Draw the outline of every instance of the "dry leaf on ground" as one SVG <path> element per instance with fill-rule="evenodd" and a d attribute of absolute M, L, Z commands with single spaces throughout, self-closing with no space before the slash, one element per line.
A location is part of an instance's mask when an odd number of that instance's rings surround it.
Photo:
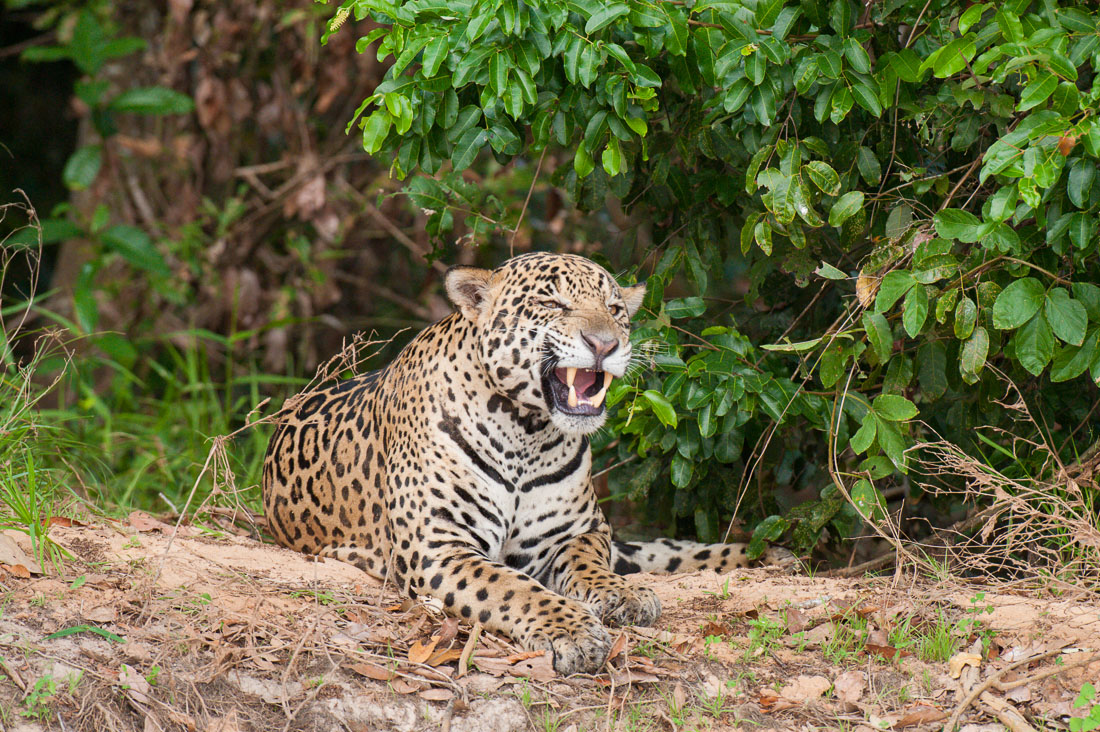
<path fill-rule="evenodd" d="M 843 673 L 836 678 L 833 685 L 837 698 L 842 701 L 853 704 L 859 701 L 866 686 L 866 675 L 861 671 L 856 670 Z"/>
<path fill-rule="evenodd" d="M 819 675 L 802 675 L 795 678 L 788 684 L 782 687 L 780 693 L 782 697 L 794 702 L 803 703 L 817 698 L 823 695 L 832 685 L 828 679 Z"/>
<path fill-rule="evenodd" d="M 954 655 L 948 662 L 949 668 L 949 672 L 952 678 L 958 679 L 966 666 L 971 666 L 975 668 L 980 668 L 982 659 L 979 654 L 967 652 L 961 652 Z"/>
<path fill-rule="evenodd" d="M 42 568 L 35 559 L 27 554 L 19 545 L 14 537 L 5 532 L 0 532 L 0 565 L 7 565 L 11 573 L 26 579 L 31 574 L 42 574 Z M 22 572 L 13 568 L 22 566 Z"/>
<path fill-rule="evenodd" d="M 943 711 L 931 706 L 924 705 L 911 709 L 894 724 L 894 729 L 900 729 L 911 726 L 933 723 L 947 718 L 948 715 Z"/>
<path fill-rule="evenodd" d="M 381 681 L 388 681 L 392 679 L 396 676 L 395 672 L 370 662 L 362 662 L 350 665 L 347 668 L 365 677 Z"/>

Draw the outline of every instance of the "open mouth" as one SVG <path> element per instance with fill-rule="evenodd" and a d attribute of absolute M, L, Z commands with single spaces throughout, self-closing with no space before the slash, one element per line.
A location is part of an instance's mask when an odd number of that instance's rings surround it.
<path fill-rule="evenodd" d="M 599 415 L 603 410 L 606 394 L 613 377 L 609 372 L 572 367 L 554 369 L 551 375 L 546 379 L 548 390 L 554 407 L 565 414 L 585 416 Z"/>

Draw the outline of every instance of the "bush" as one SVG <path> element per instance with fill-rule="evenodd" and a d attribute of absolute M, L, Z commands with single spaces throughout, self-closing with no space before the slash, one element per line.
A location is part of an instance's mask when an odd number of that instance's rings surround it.
<path fill-rule="evenodd" d="M 529 212 L 527 198 L 468 182 L 548 166 L 553 184 L 583 210 L 605 210 L 624 232 L 606 254 L 631 264 L 625 278 L 648 278 L 649 293 L 635 338 L 660 344 L 648 372 L 616 388 L 608 403 L 617 406 L 602 459 L 632 464 L 615 472 L 615 491 L 693 520 L 699 537 L 714 540 L 735 510 L 753 522 L 764 519 L 754 549 L 791 528 L 796 549 L 814 547 L 828 528 L 843 537 L 888 506 L 882 487 L 911 471 L 910 449 L 932 431 L 1008 470 L 1031 470 L 1008 436 L 977 434 L 977 426 L 1007 424 L 998 400 L 1011 379 L 1034 408 L 1064 460 L 1097 438 L 1095 382 L 1100 379 L 1100 266 L 1096 245 L 1100 135 L 1095 79 L 1100 43 L 1092 4 L 1025 0 L 972 4 L 899 0 L 865 4 L 842 0 L 707 0 L 680 2 L 561 0 L 346 0 L 336 12 L 327 36 L 369 18 L 356 50 L 393 60 L 385 78 L 352 118 L 367 151 L 387 162 L 412 202 L 426 212 L 439 252 L 456 227 L 475 241 L 500 240 Z M 797 506 L 776 503 L 777 486 L 803 492 Z"/>

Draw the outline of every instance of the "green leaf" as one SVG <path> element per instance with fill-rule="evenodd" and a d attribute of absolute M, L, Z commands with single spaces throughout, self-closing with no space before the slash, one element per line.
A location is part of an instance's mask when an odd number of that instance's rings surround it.
<path fill-rule="evenodd" d="M 1088 208 L 1088 202 L 1096 175 L 1096 162 L 1082 158 L 1077 160 L 1071 168 L 1068 178 L 1067 187 L 1068 196 L 1075 206 L 1082 209 Z"/>
<path fill-rule="evenodd" d="M 1048 57 L 1048 61 L 1050 69 L 1063 79 L 1074 83 L 1078 77 L 1078 73 L 1077 69 L 1071 61 L 1063 55 L 1056 52 L 1051 52 Z"/>
<path fill-rule="evenodd" d="M 136 88 L 123 92 L 111 100 L 108 106 L 116 111 L 123 112 L 132 112 L 144 114 L 188 114 L 194 109 L 194 103 L 189 96 L 165 87 L 155 86 Z"/>
<path fill-rule="evenodd" d="M 970 337 L 976 324 L 977 318 L 977 307 L 973 300 L 965 296 L 959 300 L 955 310 L 954 331 L 955 337 L 960 340 L 964 340 Z"/>
<path fill-rule="evenodd" d="M 168 266 L 160 252 L 156 249 L 151 237 L 142 230 L 130 225 L 121 224 L 112 227 L 101 235 L 101 240 L 107 247 L 116 252 L 132 265 L 138 269 L 166 276 L 170 274 Z"/>
<path fill-rule="evenodd" d="M 946 375 L 946 347 L 942 341 L 937 341 L 930 343 L 924 343 L 919 347 L 916 359 L 918 366 L 918 379 L 924 396 L 931 401 L 937 400 L 943 396 L 948 386 Z"/>
<path fill-rule="evenodd" d="M 868 82 L 861 81 L 852 85 L 851 89 L 851 93 L 857 103 L 876 117 L 882 116 L 882 106 L 877 94 L 877 90 Z"/>
<path fill-rule="evenodd" d="M 1071 298 L 1068 292 L 1063 287 L 1056 287 L 1046 294 L 1044 306 L 1045 317 L 1055 335 L 1066 343 L 1077 346 L 1081 345 L 1084 340 L 1088 317 L 1086 310 L 1083 304 Z"/>
<path fill-rule="evenodd" d="M 82 624 L 63 629 L 46 636 L 43 640 L 51 640 L 81 633 L 89 632 L 118 643 L 125 643 L 126 639 L 101 627 L 86 624 Z"/>
<path fill-rule="evenodd" d="M 831 389 L 844 374 L 846 359 L 843 349 L 838 345 L 834 345 L 825 350 L 820 359 L 819 363 L 818 374 L 823 386 Z"/>
<path fill-rule="evenodd" d="M 904 302 L 903 325 L 910 338 L 915 338 L 920 332 L 927 318 L 929 303 L 927 292 L 923 286 L 917 285 L 909 289 Z"/>
<path fill-rule="evenodd" d="M 775 352 L 784 352 L 797 353 L 812 350 L 822 341 L 821 337 L 809 340 L 791 343 L 769 344 L 759 346 L 764 350 Z"/>
<path fill-rule="evenodd" d="M 745 72 L 747 77 L 753 86 L 758 86 L 764 81 L 766 72 L 767 60 L 761 52 L 755 52 L 746 58 L 745 63 Z"/>
<path fill-rule="evenodd" d="M 881 165 L 873 151 L 869 148 L 865 146 L 860 146 L 857 156 L 857 165 L 861 176 L 868 185 L 878 185 L 881 181 L 882 176 Z"/>
<path fill-rule="evenodd" d="M 705 439 L 713 436 L 717 427 L 717 421 L 713 416 L 713 402 L 708 400 L 699 411 L 698 416 L 698 427 L 701 437 Z"/>
<path fill-rule="evenodd" d="M 396 77 L 404 70 L 430 41 L 430 37 L 426 36 L 417 36 L 408 41 L 395 61 L 390 74 Z"/>
<path fill-rule="evenodd" d="M 1075 248 L 1081 250 L 1085 249 L 1094 243 L 1093 238 L 1096 232 L 1097 226 L 1097 221 L 1096 216 L 1081 212 L 1076 212 L 1070 218 L 1068 228 L 1069 237 Z"/>
<path fill-rule="evenodd" d="M 1025 369 L 1032 374 L 1038 376 L 1050 361 L 1053 355 L 1055 340 L 1049 324 L 1043 313 L 1037 311 L 1034 316 L 1018 330 L 1013 339 L 1012 343 L 1016 358 Z"/>
<path fill-rule="evenodd" d="M 902 394 L 907 390 L 913 377 L 913 360 L 903 353 L 899 353 L 891 358 L 887 367 L 886 373 L 883 377 L 882 388 L 884 393 Z"/>
<path fill-rule="evenodd" d="M 942 324 L 946 322 L 948 314 L 954 310 L 960 291 L 957 287 L 944 292 L 937 300 L 935 311 L 936 322 Z"/>
<path fill-rule="evenodd" d="M 873 442 L 877 432 L 876 426 L 877 422 L 873 413 L 869 411 L 863 417 L 861 426 L 849 441 L 849 445 L 856 454 L 861 454 L 866 452 Z"/>
<path fill-rule="evenodd" d="M 507 87 L 508 72 L 510 71 L 511 65 L 507 55 L 503 53 L 495 53 L 490 60 L 489 67 L 489 76 L 491 88 L 499 95 L 503 93 Z"/>
<path fill-rule="evenodd" d="M 636 71 L 636 65 L 624 48 L 618 44 L 614 43 L 607 43 L 604 46 L 610 56 L 614 58 L 620 62 L 628 72 L 633 73 Z"/>
<path fill-rule="evenodd" d="M 672 299 L 665 302 L 665 312 L 669 317 L 674 319 L 700 316 L 705 312 L 706 308 L 704 300 L 700 297 L 695 296 L 682 298 Z"/>
<path fill-rule="evenodd" d="M 582 140 L 578 145 L 574 159 L 574 168 L 578 177 L 582 179 L 587 177 L 595 168 L 594 162 L 587 149 L 586 142 Z"/>
<path fill-rule="evenodd" d="M 897 470 L 903 473 L 907 473 L 907 462 L 905 454 L 905 440 L 898 426 L 890 422 L 880 421 L 878 425 L 878 432 L 877 436 L 880 446 Z"/>
<path fill-rule="evenodd" d="M 862 322 L 869 341 L 878 359 L 879 363 L 884 364 L 888 361 L 893 350 L 893 337 L 889 326 L 883 314 L 868 310 L 863 313 Z"/>
<path fill-rule="evenodd" d="M 102 147 L 98 145 L 86 145 L 75 151 L 67 161 L 62 174 L 62 180 L 69 189 L 75 191 L 86 190 L 94 182 L 100 171 L 102 164 Z"/>
<path fill-rule="evenodd" d="M 754 239 L 763 252 L 770 256 L 772 252 L 772 226 L 765 218 L 758 222 L 754 228 Z"/>
<path fill-rule="evenodd" d="M 966 383 L 974 383 L 977 379 L 977 375 L 983 367 L 986 361 L 990 344 L 988 333 L 985 328 L 980 326 L 975 328 L 970 336 L 963 344 L 960 350 L 960 359 L 959 364 L 960 374 Z"/>
<path fill-rule="evenodd" d="M 495 18 L 495 13 L 488 11 L 483 11 L 469 20 L 465 33 L 466 37 L 470 42 L 476 41 L 485 31 L 489 25 Z"/>
<path fill-rule="evenodd" d="M 829 7 L 829 23 L 841 38 L 847 36 L 851 29 L 853 16 L 851 4 L 849 0 L 832 0 Z"/>
<path fill-rule="evenodd" d="M 839 198 L 833 205 L 829 212 L 828 221 L 831 226 L 838 227 L 845 221 L 855 214 L 863 206 L 864 200 L 864 193 L 860 191 L 850 191 Z"/>
<path fill-rule="evenodd" d="M 788 6 L 784 6 L 778 13 L 775 21 L 772 27 L 772 37 L 778 40 L 783 40 L 802 12 L 801 8 Z"/>
<path fill-rule="evenodd" d="M 938 235 L 944 238 L 958 240 L 965 243 L 975 243 L 986 233 L 986 228 L 977 217 L 966 211 L 959 209 L 946 209 L 934 215 L 934 224 Z"/>
<path fill-rule="evenodd" d="M 666 4 L 661 5 L 668 19 L 668 25 L 666 26 L 669 30 L 665 37 L 665 48 L 672 56 L 683 56 L 687 51 L 689 37 L 687 21 L 684 12 L 679 8 Z"/>
<path fill-rule="evenodd" d="M 648 126 L 645 117 L 628 117 L 623 119 L 626 125 L 636 134 L 641 137 L 645 137 L 648 131 Z"/>
<path fill-rule="evenodd" d="M 854 37 L 847 37 L 844 42 L 844 54 L 852 68 L 859 73 L 868 75 L 871 71 L 871 64 L 870 57 L 862 45 Z"/>
<path fill-rule="evenodd" d="M 921 70 L 932 68 L 934 75 L 938 78 L 943 79 L 962 71 L 974 56 L 976 48 L 973 36 L 965 36 L 953 40 L 931 54 L 921 63 Z"/>
<path fill-rule="evenodd" d="M 1051 72 L 1042 72 L 1024 88 L 1016 108 L 1020 112 L 1029 110 L 1045 102 L 1058 86 L 1058 78 Z"/>
<path fill-rule="evenodd" d="M 919 81 L 922 75 L 922 71 L 920 57 L 909 47 L 896 52 L 887 54 L 887 62 L 900 79 L 908 83 L 915 83 Z"/>
<path fill-rule="evenodd" d="M 677 452 L 672 459 L 670 467 L 670 478 L 673 485 L 678 488 L 684 488 L 689 485 L 693 472 L 693 462 L 685 458 Z"/>
<path fill-rule="evenodd" d="M 846 86 L 841 85 L 837 85 L 829 102 L 830 107 L 829 116 L 830 120 L 835 124 L 839 124 L 847 115 L 852 107 L 854 100 L 852 93 Z"/>
<path fill-rule="evenodd" d="M 1081 282 L 1075 282 L 1072 286 L 1072 290 L 1074 297 L 1082 303 L 1086 309 L 1089 319 L 1095 322 L 1100 322 L 1100 286 L 1091 283 Z"/>
<path fill-rule="evenodd" d="M 881 419 L 892 422 L 898 422 L 910 420 L 919 413 L 915 405 L 905 397 L 893 394 L 881 394 L 873 400 L 872 407 L 875 414 Z"/>
<path fill-rule="evenodd" d="M 678 422 L 677 415 L 675 409 L 672 405 L 660 392 L 651 389 L 643 392 L 643 395 L 650 404 L 653 412 L 662 424 L 675 428 Z"/>
<path fill-rule="evenodd" d="M 867 479 L 861 478 L 853 486 L 850 493 L 853 505 L 862 517 L 868 520 L 882 520 L 886 515 L 886 503 L 885 498 L 880 491 L 873 486 Z"/>
<path fill-rule="evenodd" d="M 813 272 L 816 274 L 826 279 L 835 280 L 844 280 L 848 277 L 845 273 L 834 266 L 824 261 L 822 261 L 819 267 Z"/>
<path fill-rule="evenodd" d="M 1082 686 L 1078 696 L 1073 703 L 1074 708 L 1082 709 L 1090 705 L 1097 697 L 1097 692 L 1095 686 L 1091 683 L 1086 682 Z M 1090 711 L 1089 717 L 1095 717 L 1095 708 Z"/>
<path fill-rule="evenodd" d="M 429 43 L 424 49 L 422 59 L 422 74 L 426 77 L 434 77 L 445 59 L 449 48 L 449 41 L 447 35 L 442 35 Z"/>
<path fill-rule="evenodd" d="M 789 527 L 791 523 L 786 519 L 777 515 L 771 515 L 760 522 L 755 528 L 746 550 L 746 555 L 749 560 L 754 560 L 760 557 L 767 548 L 767 542 L 778 540 Z"/>
<path fill-rule="evenodd" d="M 602 167 L 608 175 L 612 177 L 619 174 L 622 168 L 623 162 L 623 156 L 618 138 L 612 137 L 602 154 L 601 159 Z"/>
<path fill-rule="evenodd" d="M 998 295 L 992 310 L 993 324 L 998 330 L 1011 330 L 1019 327 L 1033 318 L 1043 304 L 1045 292 L 1040 281 L 1031 276 L 1014 281 Z"/>
<path fill-rule="evenodd" d="M 654 6 L 650 6 L 639 3 L 632 8 L 630 12 L 630 21 L 631 25 L 641 28 L 651 28 L 660 27 L 666 24 L 667 20 L 665 16 L 656 10 Z"/>
<path fill-rule="evenodd" d="M 1016 185 L 1001 187 L 992 197 L 990 200 L 989 218 L 995 221 L 1002 222 L 1007 220 L 1013 216 L 1016 208 L 1018 194 Z"/>
<path fill-rule="evenodd" d="M 881 280 L 875 304 L 875 311 L 882 313 L 889 309 L 916 284 L 912 274 L 906 270 L 893 270 L 885 275 Z"/>
<path fill-rule="evenodd" d="M 815 185 L 824 193 L 831 196 L 835 196 L 839 194 L 840 190 L 840 181 L 839 176 L 835 170 L 828 164 L 822 161 L 811 161 L 803 166 L 803 170 L 810 178 Z"/>
<path fill-rule="evenodd" d="M 375 154 L 381 149 L 389 132 L 392 122 L 392 118 L 386 109 L 378 109 L 365 120 L 362 133 L 364 150 L 369 154 Z"/>
<path fill-rule="evenodd" d="M 823 226 L 825 222 L 820 216 L 811 202 L 811 193 L 808 185 L 804 180 L 800 179 L 792 183 L 791 191 L 793 199 L 792 204 L 800 219 L 813 228 L 817 228 Z M 788 227 L 787 233 L 795 247 L 800 249 L 805 248 L 805 235 L 801 226 L 796 223 Z"/>
<path fill-rule="evenodd" d="M 960 17 L 958 22 L 959 32 L 964 34 L 975 24 L 979 21 L 984 11 L 990 7 L 991 3 L 978 3 L 966 9 Z"/>
<path fill-rule="evenodd" d="M 741 78 L 736 81 L 726 92 L 723 99 L 723 107 L 727 113 L 732 113 L 743 107 L 754 89 L 751 84 L 746 78 Z"/>
<path fill-rule="evenodd" d="M 1100 330 L 1094 328 L 1085 339 L 1081 346 L 1065 346 L 1058 350 L 1054 356 L 1051 368 L 1051 382 L 1064 382 L 1078 377 L 1086 370 L 1096 357 L 1098 340 L 1100 342 Z"/>
<path fill-rule="evenodd" d="M 589 35 L 598 31 L 609 25 L 620 17 L 629 13 L 631 9 L 627 5 L 620 3 L 614 3 L 609 5 L 604 6 L 590 17 L 585 25 L 585 34 Z"/>
<path fill-rule="evenodd" d="M 460 172 L 470 166 L 482 148 L 489 139 L 489 131 L 483 128 L 474 126 L 464 132 L 455 144 L 452 159 L 453 170 Z"/>
<path fill-rule="evenodd" d="M 885 232 L 888 238 L 896 240 L 901 238 L 912 226 L 913 214 L 913 209 L 907 204 L 903 203 L 893 208 L 887 218 L 885 226 Z"/>

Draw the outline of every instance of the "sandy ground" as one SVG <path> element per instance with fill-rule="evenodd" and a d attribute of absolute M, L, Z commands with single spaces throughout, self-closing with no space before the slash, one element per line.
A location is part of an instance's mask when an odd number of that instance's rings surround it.
<path fill-rule="evenodd" d="M 172 527 L 137 514 L 124 524 L 53 526 L 49 536 L 73 556 L 60 571 L 33 572 L 15 563 L 13 545 L 29 553 L 27 538 L 9 531 L 0 552 L 0 730 L 436 730 L 562 730 L 888 729 L 937 730 L 956 719 L 966 732 L 1069 728 L 1069 719 L 1088 714 L 1091 704 L 1073 706 L 1086 682 L 1100 685 L 1100 603 L 1084 597 L 945 584 L 908 576 L 858 580 L 800 576 L 760 570 L 633 578 L 657 591 L 665 611 L 656 628 L 617 629 L 619 639 L 604 674 L 561 678 L 545 656 L 524 653 L 503 639 L 445 618 L 434 607 L 406 602 L 347 564 L 308 557 L 226 532 L 184 528 L 173 538 Z M 949 650 L 936 659 L 922 648 L 937 632 Z"/>

